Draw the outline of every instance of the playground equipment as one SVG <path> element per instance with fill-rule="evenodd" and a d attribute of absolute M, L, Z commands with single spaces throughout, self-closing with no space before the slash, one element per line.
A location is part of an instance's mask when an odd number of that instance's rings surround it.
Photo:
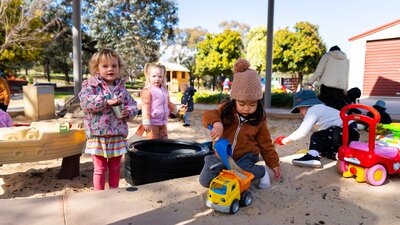
<path fill-rule="evenodd" d="M 216 178 L 214 178 L 210 184 L 208 191 L 208 198 L 206 202 L 207 206 L 215 210 L 222 212 L 234 214 L 238 212 L 240 206 L 244 207 L 250 205 L 252 202 L 252 197 L 251 192 L 247 190 L 250 188 L 251 182 L 254 177 L 254 175 L 249 172 L 243 170 L 238 166 L 232 158 L 232 150 L 229 141 L 225 139 L 219 139 L 218 141 L 214 142 L 213 147 L 219 157 L 227 169 L 222 171 Z M 211 126 L 207 127 L 211 130 Z"/>
<path fill-rule="evenodd" d="M 0 128 L 0 164 L 22 163 L 54 159 L 68 157 L 82 153 L 85 146 L 86 136 L 83 128 L 71 128 L 70 123 L 59 124 L 61 123 L 43 122 L 32 122 L 29 127 L 21 126 L 6 128 Z"/>
<path fill-rule="evenodd" d="M 357 182 L 366 182 L 374 186 L 378 186 L 384 183 L 388 174 L 400 173 L 400 159 L 399 148 L 392 145 L 381 143 L 391 143 L 389 142 L 375 140 L 376 136 L 376 126 L 380 119 L 380 114 L 372 107 L 360 104 L 346 105 L 340 112 L 340 116 L 343 121 L 343 143 L 338 152 L 337 168 L 342 175 L 347 178 L 355 176 Z M 353 141 L 348 145 L 349 121 L 351 120 L 367 122 L 369 126 L 368 135 L 368 143 L 357 141 Z M 358 108 L 368 110 L 373 114 L 373 118 L 360 114 L 345 115 L 347 111 L 353 108 Z M 398 136 L 399 126 L 395 124 L 384 127 L 392 130 L 394 139 L 389 139 L 393 141 Z"/>

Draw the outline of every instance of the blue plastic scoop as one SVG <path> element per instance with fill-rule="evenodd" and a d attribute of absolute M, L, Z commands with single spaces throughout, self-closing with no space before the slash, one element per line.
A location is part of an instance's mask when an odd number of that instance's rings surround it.
<path fill-rule="evenodd" d="M 232 169 L 229 162 L 228 158 L 228 154 L 231 158 L 232 156 L 232 150 L 230 142 L 227 139 L 221 138 L 218 140 L 213 142 L 213 147 L 219 157 L 227 169 L 230 170 Z M 208 125 L 208 129 L 212 131 L 213 127 L 212 125 Z"/>

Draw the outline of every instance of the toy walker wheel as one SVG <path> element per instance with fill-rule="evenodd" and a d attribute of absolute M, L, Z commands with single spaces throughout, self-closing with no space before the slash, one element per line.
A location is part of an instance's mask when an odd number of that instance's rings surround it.
<path fill-rule="evenodd" d="M 340 160 L 338 160 L 337 163 L 337 167 L 338 171 L 342 174 L 348 170 L 348 168 L 349 164 L 347 162 Z"/>
<path fill-rule="evenodd" d="M 241 195 L 240 203 L 239 201 L 241 207 L 244 207 L 250 205 L 252 202 L 252 196 L 251 192 L 250 192 L 246 190 L 247 191 L 244 191 Z"/>
<path fill-rule="evenodd" d="M 383 166 L 379 164 L 366 169 L 365 170 L 365 178 L 366 182 L 374 186 L 378 186 L 383 184 L 385 181 L 387 176 L 387 172 L 384 166 Z"/>
<path fill-rule="evenodd" d="M 232 214 L 236 214 L 239 210 L 239 202 L 236 198 L 235 201 L 234 199 L 230 207 L 230 213 Z"/>

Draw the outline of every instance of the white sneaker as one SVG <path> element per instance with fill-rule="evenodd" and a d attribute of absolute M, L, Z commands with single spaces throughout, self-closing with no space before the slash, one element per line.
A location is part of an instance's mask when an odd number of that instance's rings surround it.
<path fill-rule="evenodd" d="M 258 188 L 261 189 L 266 189 L 271 187 L 270 178 L 266 167 L 264 166 L 265 171 L 265 175 L 261 178 L 259 179 L 258 184 Z"/>

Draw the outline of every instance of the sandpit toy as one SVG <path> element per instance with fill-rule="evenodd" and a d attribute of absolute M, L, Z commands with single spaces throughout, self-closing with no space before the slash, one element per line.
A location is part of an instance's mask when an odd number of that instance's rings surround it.
<path fill-rule="evenodd" d="M 399 148 L 390 146 L 386 146 L 381 144 L 375 140 L 376 125 L 380 120 L 380 114 L 372 107 L 360 104 L 346 105 L 340 112 L 340 116 L 343 121 L 343 143 L 338 152 L 338 156 L 337 167 L 340 173 L 346 178 L 355 177 L 357 182 L 366 182 L 372 185 L 377 186 L 382 185 L 385 181 L 388 174 L 400 173 L 400 159 Z M 370 128 L 368 131 L 368 143 L 357 141 L 353 141 L 348 145 L 349 122 L 350 120 L 366 122 Z M 373 118 L 360 114 L 345 115 L 347 111 L 353 108 L 358 108 L 368 110 L 373 114 Z"/>
<path fill-rule="evenodd" d="M 385 124 L 382 126 L 384 129 L 388 129 L 391 133 L 384 135 L 377 135 L 376 139 L 379 144 L 381 145 L 399 148 L 400 150 L 400 123 L 393 123 L 389 124 Z"/>
<path fill-rule="evenodd" d="M 4 128 L 0 128 L 0 164 L 22 163 L 54 159 L 68 157 L 82 153 L 84 149 L 86 140 L 84 129 L 80 128 L 71 128 L 70 123 L 59 124 L 61 123 L 47 122 L 32 122 L 29 127 L 23 126 Z"/>
<path fill-rule="evenodd" d="M 232 157 L 232 149 L 228 140 L 221 138 L 213 143 L 213 147 L 219 157 L 227 169 L 228 170 L 222 170 L 218 176 L 211 181 L 208 191 L 206 205 L 213 209 L 221 212 L 234 214 L 238 212 L 240 206 L 244 207 L 250 205 L 252 202 L 252 197 L 251 192 L 247 190 L 250 188 L 251 182 L 254 177 L 252 173 L 242 170 L 235 162 Z M 211 126 L 207 127 L 211 130 Z"/>
<path fill-rule="evenodd" d="M 223 170 L 217 177 L 213 179 L 208 190 L 208 198 L 206 204 L 209 207 L 215 210 L 222 212 L 234 214 L 238 212 L 240 206 L 244 207 L 250 205 L 252 202 L 252 196 L 250 191 L 248 191 L 251 184 L 251 181 L 254 177 L 254 175 L 246 171 L 242 171 L 246 177 L 244 180 L 239 176 L 232 170 Z"/>

